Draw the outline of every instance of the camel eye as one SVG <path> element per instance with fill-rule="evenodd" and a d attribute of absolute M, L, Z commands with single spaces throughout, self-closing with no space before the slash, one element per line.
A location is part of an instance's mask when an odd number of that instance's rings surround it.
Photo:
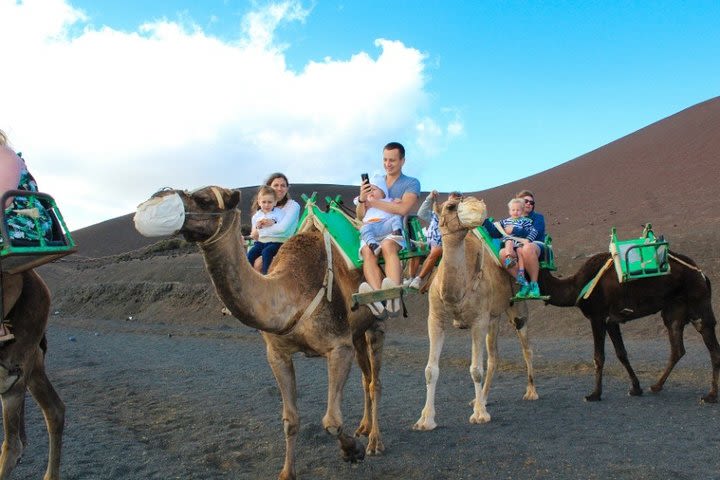
<path fill-rule="evenodd" d="M 455 211 L 457 208 L 457 204 L 455 203 L 450 203 L 447 205 L 447 209 L 450 211 Z"/>

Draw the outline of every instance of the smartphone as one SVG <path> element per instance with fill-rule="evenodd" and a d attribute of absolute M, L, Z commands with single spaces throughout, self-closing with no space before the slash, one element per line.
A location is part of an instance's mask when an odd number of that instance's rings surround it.
<path fill-rule="evenodd" d="M 362 173 L 361 176 L 361 184 L 363 184 L 369 182 L 369 177 L 367 173 Z"/>

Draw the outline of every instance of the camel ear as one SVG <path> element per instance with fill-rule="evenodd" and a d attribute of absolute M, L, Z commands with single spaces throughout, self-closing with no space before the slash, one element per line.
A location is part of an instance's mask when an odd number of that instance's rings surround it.
<path fill-rule="evenodd" d="M 235 209 L 240 202 L 241 198 L 241 191 L 239 190 L 232 190 L 232 192 L 228 201 L 227 200 L 227 205 L 228 209 Z"/>

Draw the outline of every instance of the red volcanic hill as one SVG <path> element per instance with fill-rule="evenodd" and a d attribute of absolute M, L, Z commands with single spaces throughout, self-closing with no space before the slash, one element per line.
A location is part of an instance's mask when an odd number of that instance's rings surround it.
<path fill-rule="evenodd" d="M 548 230 L 553 238 L 560 274 L 573 273 L 587 255 L 607 249 L 611 226 L 617 227 L 620 239 L 640 235 L 643 223 L 652 222 L 656 234 L 665 234 L 673 250 L 692 256 L 716 285 L 720 272 L 720 186 L 720 96 L 688 108 L 575 159 L 533 176 L 488 190 L 472 193 L 486 201 L 490 214 L 496 217 L 505 216 L 507 202 L 518 190 L 527 189 L 535 192 L 538 211 L 545 215 Z M 87 315 L 104 311 L 108 303 L 134 302 L 136 310 L 148 309 L 162 319 L 163 311 L 153 309 L 151 299 L 139 300 L 122 289 L 123 282 L 140 292 L 151 289 L 155 298 L 162 298 L 166 291 L 177 291 L 182 302 L 201 310 L 190 299 L 201 297 L 211 311 L 217 306 L 206 298 L 211 290 L 207 274 L 197 275 L 203 262 L 172 259 L 145 261 L 134 261 L 147 256 L 147 247 L 158 240 L 144 238 L 134 230 L 131 214 L 109 220 L 72 233 L 80 246 L 80 253 L 41 268 L 57 300 L 65 309 Z M 318 192 L 318 199 L 341 194 L 347 203 L 358 191 L 356 186 L 310 184 L 293 184 L 290 191 L 301 204 L 300 195 Z M 244 223 L 249 223 L 249 204 L 256 187 L 242 187 Z M 194 296 L 181 288 L 188 282 L 203 282 L 203 295 Z M 65 281 L 72 274 L 73 285 Z M 119 264 L 131 262 L 132 268 Z"/>

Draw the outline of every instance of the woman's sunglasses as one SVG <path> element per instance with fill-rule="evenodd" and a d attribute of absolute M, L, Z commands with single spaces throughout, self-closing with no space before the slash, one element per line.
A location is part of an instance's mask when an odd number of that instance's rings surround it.
<path fill-rule="evenodd" d="M 530 200 L 524 199 L 524 202 L 527 204 L 533 205 L 534 206 L 535 205 L 535 201 L 534 200 Z"/>

